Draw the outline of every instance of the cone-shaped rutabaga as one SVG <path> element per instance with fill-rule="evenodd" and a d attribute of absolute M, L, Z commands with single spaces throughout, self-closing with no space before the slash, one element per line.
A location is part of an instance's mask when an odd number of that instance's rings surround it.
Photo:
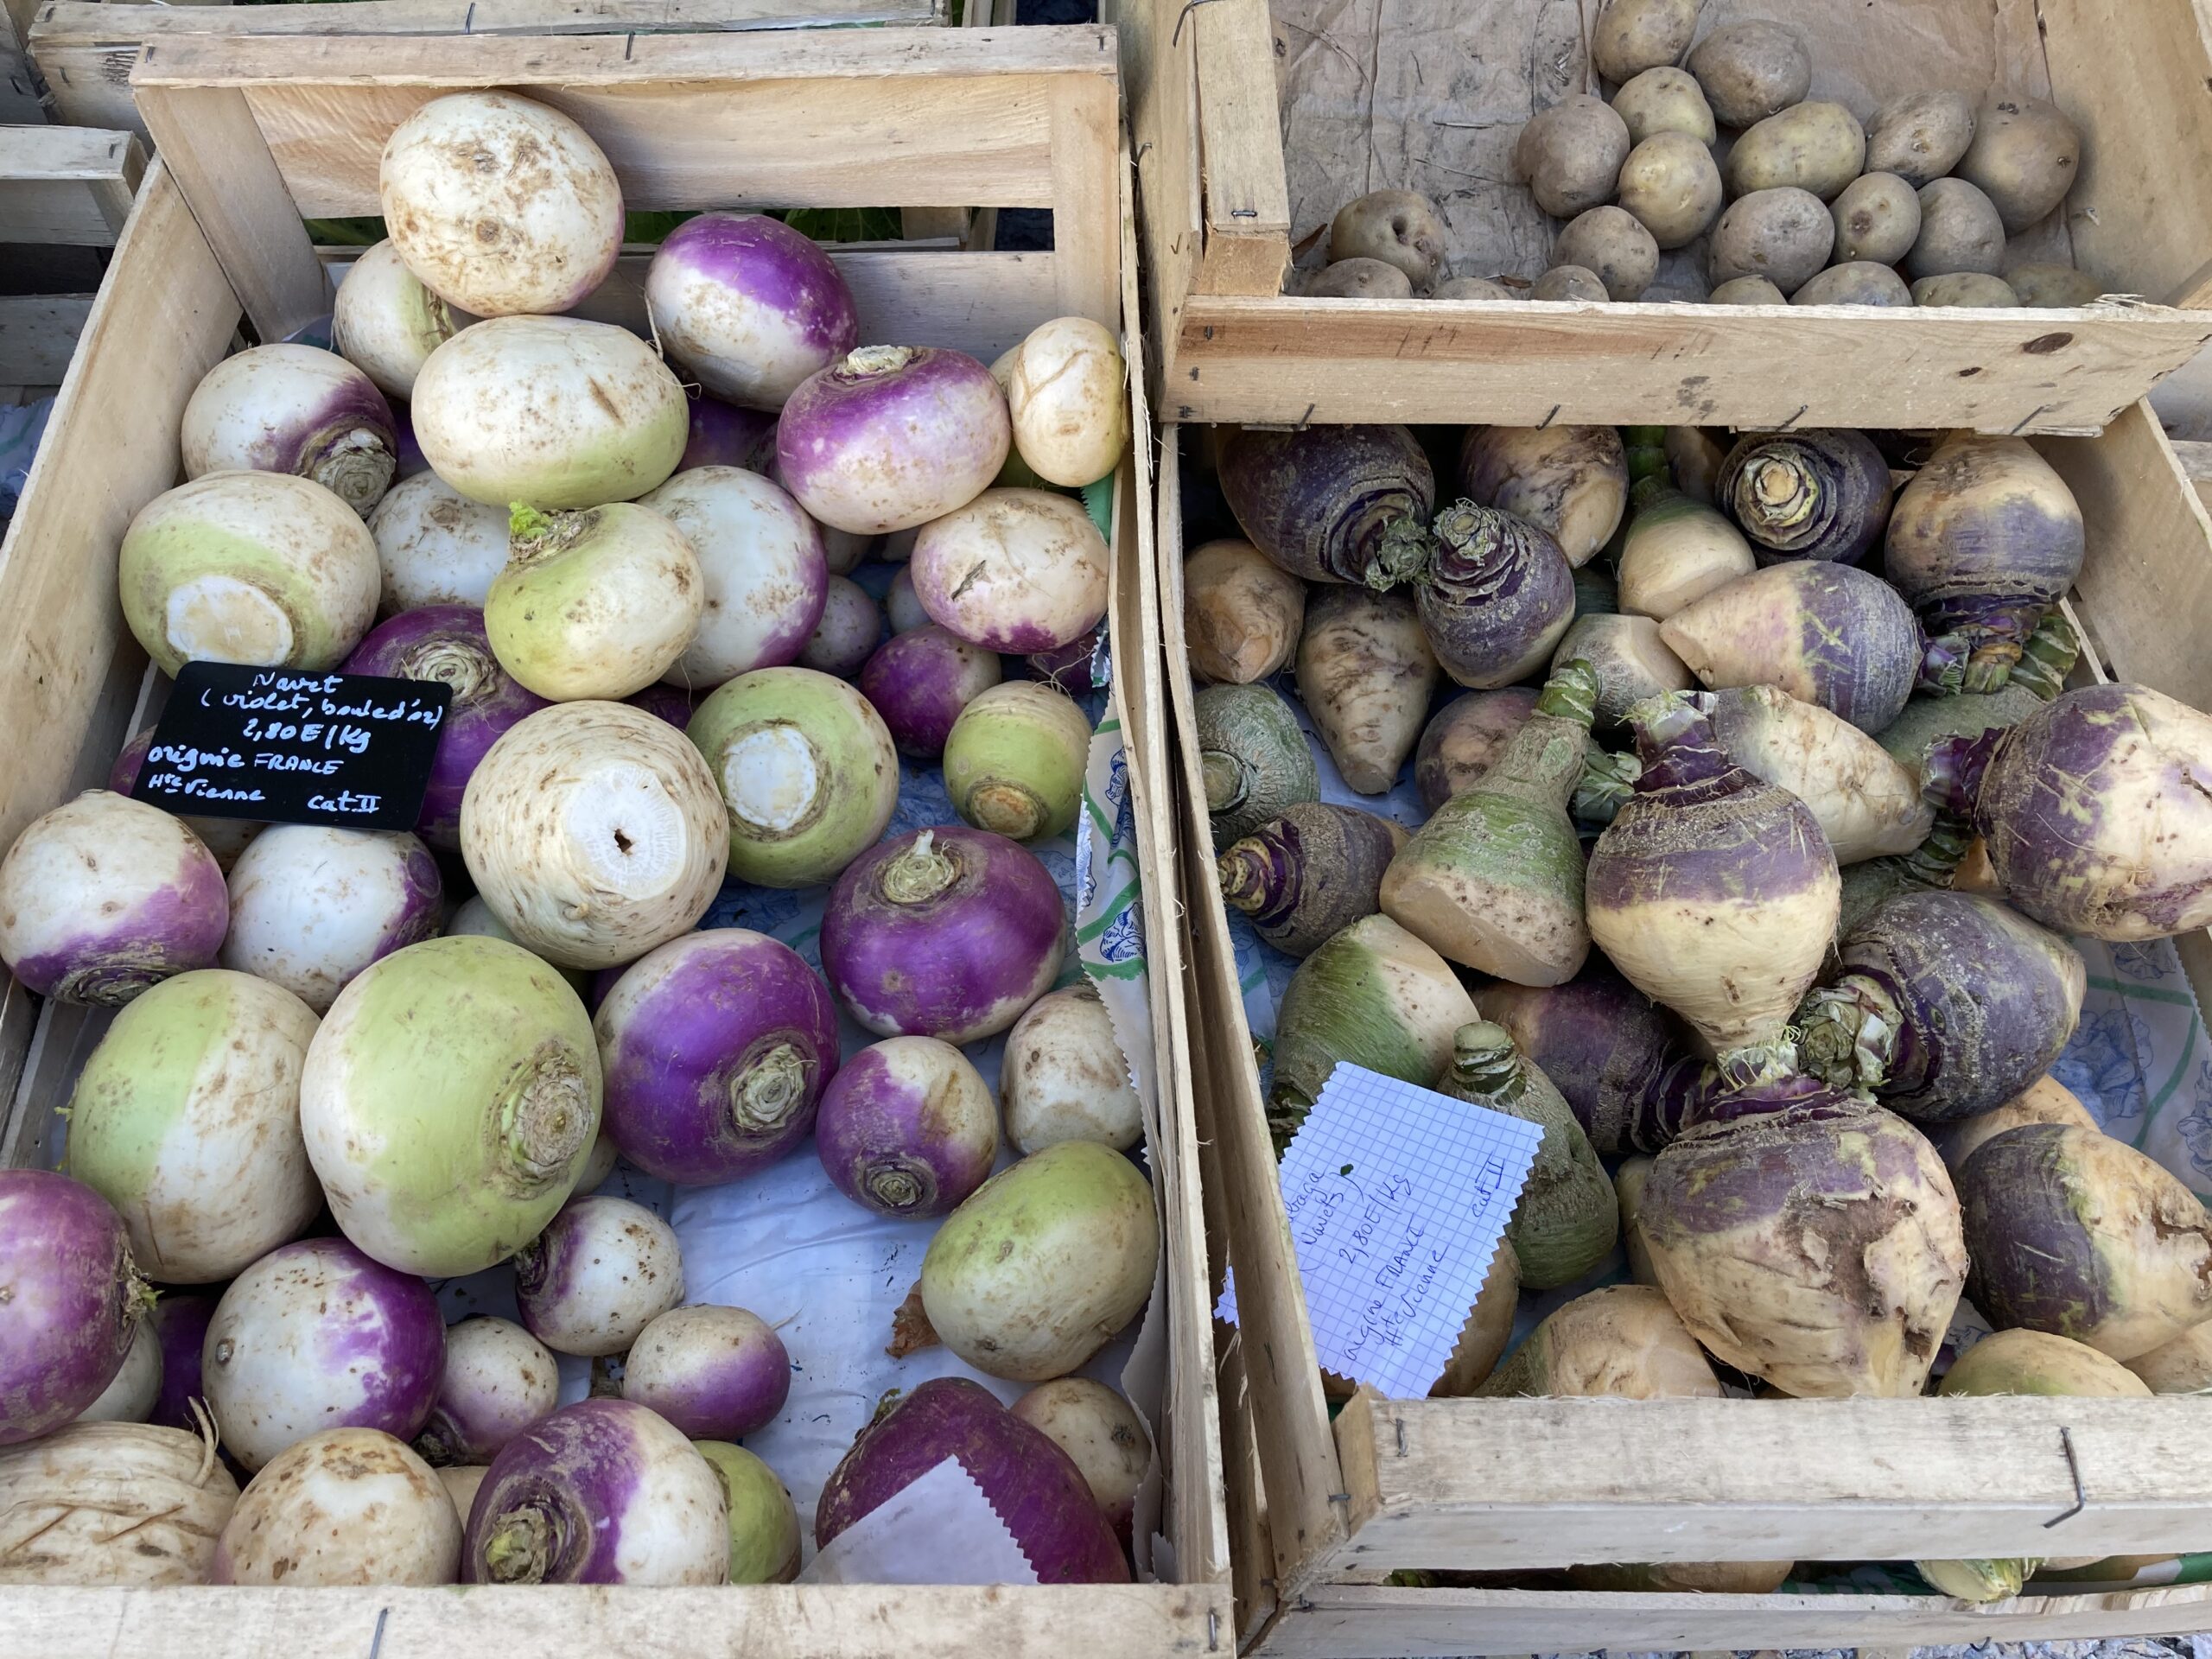
<path fill-rule="evenodd" d="M 1436 496 L 1433 470 L 1413 432 L 1402 425 L 1311 426 L 1295 430 L 1237 429 L 1224 446 L 1219 467 L 1222 489 L 1231 511 L 1250 540 L 1286 571 L 1317 582 L 1351 582 L 1386 588 L 1408 573 L 1422 554 L 1426 523 Z"/>
<path fill-rule="evenodd" d="M 1838 948 L 1840 970 L 1827 985 L 1811 993 L 1798 1012 L 1801 1058 L 1807 1070 L 1839 1087 L 1869 1090 L 1883 1104 L 1918 1123 L 1946 1122 L 1994 1109 L 2034 1082 L 2063 1047 L 2077 1024 L 2086 982 L 2082 959 L 2069 943 L 1996 902 L 1957 892 L 1901 893 L 1853 925 Z"/>
<path fill-rule="evenodd" d="M 1586 957 L 1591 937 L 1583 921 L 1583 854 L 1566 804 L 1581 773 L 1596 681 L 1587 663 L 1567 663 L 1547 685 L 1535 713 L 1514 737 L 1499 762 L 1477 785 L 1444 804 L 1398 853 L 1381 882 L 1381 903 L 1385 912 L 1449 958 L 1516 983 L 1556 984 L 1573 977 Z"/>
<path fill-rule="evenodd" d="M 1647 483 L 1635 491 L 1636 511 L 1627 530 L 1618 563 L 1618 601 L 1623 613 L 1663 621 L 1704 594 L 1758 569 L 1755 556 L 1743 536 L 1726 517 L 1711 506 L 1671 489 L 1659 489 Z"/>
<path fill-rule="evenodd" d="M 1420 617 L 1431 647 L 1446 673 L 1460 684 L 1480 689 L 1504 686 L 1525 677 L 1547 662 L 1575 616 L 1575 588 L 1573 569 L 1551 534 L 1510 513 L 1462 500 L 1437 514 L 1433 528 L 1433 549 L 1414 580 Z"/>
<path fill-rule="evenodd" d="M 1413 602 L 1404 595 L 1338 586 L 1319 589 L 1309 602 L 1296 655 L 1298 688 L 1320 737 L 1347 785 L 1363 795 L 1380 795 L 1390 790 L 1421 733 L 1439 671 Z"/>
<path fill-rule="evenodd" d="M 1593 960 L 1573 981 L 1553 988 L 1525 988 L 1501 982 L 1484 988 L 1484 1014 L 1509 1030 L 1522 1053 L 1544 1071 L 1566 1098 L 1598 1152 L 1610 1157 L 1637 1150 L 1655 1153 L 1681 1132 L 1704 1090 L 1707 1062 L 1688 1053 L 1683 1029 L 1674 1016 L 1599 960 Z"/>
<path fill-rule="evenodd" d="M 1195 699 L 1195 720 L 1206 802 L 1217 850 L 1249 834 L 1291 806 L 1319 799 L 1318 775 L 1311 748 L 1287 703 L 1270 686 L 1222 684 L 1201 688 Z"/>
<path fill-rule="evenodd" d="M 1637 988 L 1676 1010 L 1714 1052 L 1776 1040 L 1816 975 L 1834 936 L 1840 897 L 1834 855 L 1810 810 L 1786 791 L 1761 782 L 1730 760 L 1713 737 L 1709 697 L 1694 694 L 1653 699 L 1631 713 L 1643 767 L 1636 794 L 1599 839 L 1587 865 L 1586 906 L 1591 936 Z"/>
<path fill-rule="evenodd" d="M 1662 639 L 1710 689 L 1768 683 L 1830 711 L 1866 732 L 1878 732 L 1890 724 L 1904 707 L 1919 676 L 1925 651 L 1920 631 L 1905 601 L 1885 581 L 1853 566 L 1802 559 L 1769 567 L 1713 590 L 1671 615 L 1662 626 Z"/>
<path fill-rule="evenodd" d="M 1660 1286 L 1692 1333 L 1721 1360 L 1795 1396 L 1918 1395 L 1961 1294 L 1967 1262 L 1957 1198 L 1936 1152 L 1911 1124 L 1866 1102 L 1801 1076 L 1755 1083 L 1707 1106 L 1707 1116 L 1659 1154 L 1644 1185 L 1637 1220 Z"/>
<path fill-rule="evenodd" d="M 1753 775 L 1795 793 L 1814 812 L 1841 865 L 1879 855 L 1910 854 L 1925 840 L 1934 823 L 1935 810 L 1921 798 L 1918 775 L 1891 758 L 1874 739 L 1824 709 L 1767 685 L 1729 689 L 1717 693 L 1713 718 L 1715 734 L 1732 760 Z"/>
<path fill-rule="evenodd" d="M 1795 559 L 1854 563 L 1875 546 L 1890 516 L 1891 483 L 1888 465 L 1872 439 L 1855 430 L 1822 429 L 1745 437 L 1731 453 L 1716 481 L 1716 500 L 1759 550 L 1761 563 Z"/>
<path fill-rule="evenodd" d="M 1379 909 L 1379 883 L 1394 855 L 1407 842 L 1407 830 L 1392 821 L 1352 808 L 1311 801 L 1297 804 L 1226 849 L 1216 861 L 1224 902 L 1245 913 L 1262 939 L 1289 955 L 1304 957 L 1338 930 Z"/>

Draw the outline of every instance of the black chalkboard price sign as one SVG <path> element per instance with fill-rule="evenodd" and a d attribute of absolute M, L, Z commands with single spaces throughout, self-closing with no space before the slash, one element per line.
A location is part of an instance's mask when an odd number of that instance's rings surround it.
<path fill-rule="evenodd" d="M 377 830 L 410 830 L 419 815 L 453 689 L 439 682 L 191 662 L 180 672 L 134 787 L 133 798 L 180 814 Z"/>

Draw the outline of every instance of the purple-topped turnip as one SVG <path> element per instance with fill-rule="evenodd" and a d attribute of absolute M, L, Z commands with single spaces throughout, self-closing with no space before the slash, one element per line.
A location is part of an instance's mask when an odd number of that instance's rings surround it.
<path fill-rule="evenodd" d="M 92 790 L 34 820 L 0 861 L 0 957 L 17 980 L 31 991 L 67 1002 L 120 1006 L 172 974 L 212 966 L 229 925 L 229 902 L 221 869 L 213 855 L 180 820 L 156 808 L 107 791 Z"/>
<path fill-rule="evenodd" d="M 105 1199 L 85 1184 L 41 1169 L 0 1169 L 0 1262 L 5 1262 L 7 1295 L 0 1300 L 0 1446 L 31 1440 L 71 1421 L 98 1399 L 122 1368 L 152 1296 L 133 1267 L 124 1224 Z"/>
<path fill-rule="evenodd" d="M 481 1316 L 461 1319 L 447 1329 L 445 1359 L 430 1413 L 414 1444 L 416 1451 L 431 1465 L 486 1463 L 494 1457 L 513 1437 L 557 1408 L 560 1381 L 557 1363 L 549 1351 L 521 1326 L 505 1319 Z"/>
<path fill-rule="evenodd" d="M 373 1427 L 349 1427 L 326 1429 L 292 1444 L 269 1461 L 242 1492 L 216 1548 L 208 1580 L 212 1584 L 316 1587 L 339 1586 L 431 1586 L 454 1583 L 460 1557 L 462 1522 L 443 1485 L 429 1465 L 395 1436 Z"/>
<path fill-rule="evenodd" d="M 178 815 L 180 823 L 203 843 L 226 874 L 248 843 L 266 826 L 251 820 Z M 157 726 L 149 725 L 137 733 L 122 750 L 110 772 L 105 787 L 116 794 L 130 797 L 157 732 Z"/>
<path fill-rule="evenodd" d="M 1685 1052 L 1684 1033 L 1671 1014 L 1601 960 L 1593 959 L 1574 979 L 1554 987 L 1529 988 L 1502 982 L 1483 988 L 1483 1012 L 1510 1033 L 1522 1053 L 1542 1071 L 1568 1103 L 1598 1153 L 1611 1158 L 1634 1151 L 1656 1152 L 1681 1131 L 1704 1092 L 1705 1062 Z"/>
<path fill-rule="evenodd" d="M 924 524 L 969 502 L 995 479 L 1012 444 L 1007 401 L 985 365 L 957 351 L 894 346 L 861 346 L 803 382 L 785 400 L 778 429 L 777 476 L 810 515 L 828 525 L 860 534 L 876 535 Z"/>
<path fill-rule="evenodd" d="M 506 507 L 490 505 L 462 496 L 433 472 L 424 471 L 395 484 L 368 514 L 367 525 L 376 546 L 381 576 L 380 611 L 389 615 L 432 607 L 460 606 L 480 611 L 493 582 L 505 567 L 509 554 L 509 515 Z"/>
<path fill-rule="evenodd" d="M 365 513 L 391 483 L 396 466 L 396 436 L 390 406 L 370 377 L 337 353 L 296 343 L 256 346 L 221 360 L 200 381 L 184 410 L 181 440 L 186 476 L 194 480 L 215 472 L 247 470 L 304 476 L 329 489 L 358 513 Z"/>
<path fill-rule="evenodd" d="M 407 268 L 395 245 L 387 238 L 362 251 L 344 276 L 334 302 L 331 329 L 334 350 L 361 370 L 388 397 L 404 400 L 410 396 L 416 376 L 430 353 L 471 319 L 461 318 Z"/>
<path fill-rule="evenodd" d="M 1555 648 L 1575 617 L 1573 570 L 1550 534 L 1506 512 L 1461 500 L 1436 515 L 1432 551 L 1413 575 L 1417 607 L 1426 637 L 1444 671 L 1460 684 L 1483 689 L 1503 686 L 1526 677 L 1551 660 Z"/>
<path fill-rule="evenodd" d="M 968 641 L 933 623 L 893 637 L 874 651 L 857 677 L 860 690 L 882 719 L 900 752 L 925 760 L 938 758 L 962 711 L 978 696 L 1001 682 L 1001 663 L 996 652 Z"/>
<path fill-rule="evenodd" d="M 815 1128 L 817 1154 L 833 1185 L 855 1202 L 888 1217 L 925 1217 L 949 1214 L 989 1177 L 1000 1145 L 999 1112 L 981 1076 L 957 1047 L 931 1036 L 893 1037 L 862 1050 L 842 1066 L 824 1091 Z"/>
<path fill-rule="evenodd" d="M 1357 583 L 1386 588 L 1411 572 L 1426 550 L 1426 529 L 1436 495 L 1433 471 L 1418 441 L 1404 425 L 1315 426 L 1292 429 L 1238 429 L 1224 443 L 1220 463 L 1221 485 L 1229 506 L 1250 542 L 1287 571 L 1312 582 Z"/>
<path fill-rule="evenodd" d="M 1856 564 L 1878 543 L 1891 513 L 1891 486 L 1888 462 L 1871 439 L 1854 429 L 1815 429 L 1745 436 L 1731 452 L 1715 483 L 1715 499 L 1758 550 L 1763 564 L 1792 558 Z"/>
<path fill-rule="evenodd" d="M 447 851 L 458 850 L 461 805 L 468 779 L 491 744 L 526 715 L 547 706 L 546 700 L 524 689 L 503 671 L 493 652 L 480 612 L 466 605 L 442 605 L 404 612 L 374 628 L 342 664 L 341 672 L 423 680 L 448 685 L 454 694 L 442 724 L 416 830 L 430 846 Z"/>
<path fill-rule="evenodd" d="M 791 1582 L 798 1575 L 801 1561 L 801 1537 L 796 1509 L 788 1490 L 772 1468 L 753 1452 L 724 1441 L 695 1440 L 695 1447 L 714 1469 L 721 1484 L 728 1511 L 728 1582 L 734 1585 Z"/>
<path fill-rule="evenodd" d="M 627 705 L 649 714 L 681 731 L 687 728 L 696 707 L 693 694 L 683 688 L 658 682 L 623 700 Z"/>
<path fill-rule="evenodd" d="M 756 473 L 721 466 L 680 473 L 645 497 L 640 504 L 664 515 L 694 550 L 704 577 L 704 611 L 696 635 L 665 676 L 678 684 L 708 689 L 757 668 L 784 665 L 796 660 L 819 622 L 826 596 L 828 576 L 819 529 L 783 489 Z"/>
<path fill-rule="evenodd" d="M 317 1238 L 285 1245 L 246 1268 L 223 1294 L 207 1332 L 203 1353 L 203 1382 L 226 1446 L 248 1471 L 257 1471 L 284 1449 L 320 1429 L 346 1427 L 377 1427 L 404 1440 L 420 1432 L 432 1407 L 445 1358 L 445 1326 L 429 1288 L 418 1277 L 378 1264 L 343 1239 Z"/>
<path fill-rule="evenodd" d="M 1092 632 L 1107 611 L 1110 557 L 1107 543 L 1080 501 L 1051 491 L 993 488 L 926 524 L 917 532 L 909 568 L 916 597 L 931 619 L 963 638 L 997 652 L 1022 653 L 1048 650 Z"/>
<path fill-rule="evenodd" d="M 827 582 L 823 613 L 798 659 L 798 665 L 847 680 L 857 677 L 877 649 L 884 627 L 883 612 L 865 589 L 845 575 L 831 575 Z"/>
<path fill-rule="evenodd" d="M 742 1308 L 698 1305 L 672 1308 L 652 1319 L 632 1342 L 625 1362 L 621 1397 L 652 1409 L 691 1439 L 735 1440 L 764 1427 L 781 1412 L 790 1390 L 792 1364 L 786 1347 L 774 1330 L 757 1316 Z"/>
<path fill-rule="evenodd" d="M 283 823 L 271 826 L 243 852 L 229 875 L 230 925 L 219 957 L 224 967 L 272 981 L 290 991 L 318 1014 L 327 1012 L 341 988 L 373 962 L 438 933 L 443 893 L 437 863 L 414 834 Z"/>
<path fill-rule="evenodd" d="M 817 1103 L 839 1063 L 835 1009 L 827 986 L 795 950 L 763 933 L 728 927 L 688 933 L 653 950 L 625 971 L 594 1016 L 605 1078 L 604 1119 L 607 1132 L 634 1166 L 679 1185 L 717 1185 L 764 1168 L 795 1150 L 813 1125 Z"/>
<path fill-rule="evenodd" d="M 204 1402 L 202 1367 L 206 1332 L 219 1300 L 215 1294 L 169 1293 L 160 1295 L 148 1316 L 162 1348 L 161 1381 L 155 1403 L 146 1420 L 151 1425 L 198 1433 L 197 1402 Z"/>
<path fill-rule="evenodd" d="M 823 972 L 843 1006 L 863 1027 L 880 1035 L 930 1035 L 960 1045 L 1002 1032 L 1054 981 L 1062 960 L 1067 920 L 1060 892 L 1035 855 L 1004 836 L 958 825 L 916 830 L 874 847 L 847 868 L 830 894 L 820 928 Z"/>
<path fill-rule="evenodd" d="M 773 413 L 738 406 L 687 387 L 690 413 L 687 445 L 676 469 L 679 473 L 709 466 L 734 467 L 766 475 L 773 466 L 777 421 Z"/>
<path fill-rule="evenodd" d="M 680 1249 L 672 1228 L 653 1211 L 626 1199 L 594 1196 L 575 1199 L 560 1211 L 538 1237 L 514 1255 L 518 1307 L 524 1329 L 557 1352 L 594 1357 L 622 1353 L 652 1320 L 683 1300 L 683 1278 Z"/>
<path fill-rule="evenodd" d="M 1794 558 L 1715 588 L 1673 613 L 1661 626 L 1662 639 L 1711 689 L 1770 683 L 1800 700 L 1816 704 L 1868 733 L 1880 732 L 1902 711 L 1922 671 L 1926 646 L 1910 607 L 1890 584 L 1853 565 Z"/>
<path fill-rule="evenodd" d="M 1108 629 L 1102 626 L 1059 646 L 1026 654 L 1024 663 L 1036 679 L 1079 698 L 1092 691 L 1105 689 L 1111 682 L 1111 660 Z"/>
<path fill-rule="evenodd" d="M 715 396 L 753 409 L 779 410 L 804 380 L 836 363 L 858 344 L 859 325 L 851 292 L 834 263 L 814 241 L 785 224 L 760 214 L 715 211 L 696 215 L 671 231 L 653 255 L 644 283 L 645 302 L 658 337 L 676 363 Z"/>

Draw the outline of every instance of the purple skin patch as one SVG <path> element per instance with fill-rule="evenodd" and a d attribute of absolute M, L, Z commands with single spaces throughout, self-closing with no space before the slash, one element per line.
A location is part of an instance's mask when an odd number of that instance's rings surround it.
<path fill-rule="evenodd" d="M 886 474 L 934 479 L 944 472 L 976 470 L 944 454 L 944 446 L 957 445 L 980 454 L 1004 451 L 1011 428 L 1004 398 L 986 366 L 961 352 L 925 347 L 913 352 L 903 366 L 878 374 L 855 374 L 838 365 L 815 374 L 795 391 L 785 406 L 778 428 L 776 476 L 803 505 L 830 475 L 859 470 L 887 482 Z"/>
<path fill-rule="evenodd" d="M 264 1258 L 257 1269 L 271 1264 L 299 1276 L 301 1291 L 288 1313 L 305 1325 L 302 1344 L 319 1372 L 335 1380 L 350 1373 L 357 1377 L 363 1398 L 358 1405 L 332 1410 L 319 1427 L 361 1427 L 378 1429 L 410 1441 L 427 1421 L 445 1364 L 445 1325 L 434 1296 L 423 1280 L 377 1263 L 343 1238 L 323 1237 L 289 1243 Z"/>
<path fill-rule="evenodd" d="M 675 471 L 680 473 L 710 465 L 730 466 L 765 475 L 774 461 L 777 417 L 773 412 L 737 407 L 695 389 L 689 392 L 690 423 L 688 443 Z"/>
<path fill-rule="evenodd" d="M 934 624 L 892 637 L 876 650 L 860 673 L 858 689 L 883 720 L 900 753 L 919 759 L 934 760 L 941 756 L 953 726 L 969 700 L 997 681 L 997 664 L 990 654 Z"/>
<path fill-rule="evenodd" d="M 791 1363 L 788 1350 L 776 1332 L 756 1317 L 739 1308 L 679 1309 L 699 1317 L 690 1322 L 676 1351 L 658 1354 L 649 1384 L 640 1387 L 634 1350 L 623 1397 L 657 1412 L 689 1438 L 734 1441 L 768 1425 L 785 1407 L 791 1387 Z M 639 1344 L 650 1341 L 652 1325 Z"/>
<path fill-rule="evenodd" d="M 194 840 L 187 849 L 175 882 L 143 894 L 137 902 L 10 964 L 16 978 L 33 991 L 68 1002 L 120 1007 L 152 985 L 177 973 L 213 966 L 229 924 L 229 897 L 221 869 L 212 854 Z"/>
<path fill-rule="evenodd" d="M 631 965 L 599 1009 L 596 1020 L 605 1075 L 604 1126 L 625 1157 L 642 1170 L 681 1185 L 719 1185 L 766 1166 L 796 1148 L 811 1129 L 823 1089 L 838 1066 L 835 1009 L 827 988 L 798 953 L 774 939 L 739 928 L 689 934 Z"/>
<path fill-rule="evenodd" d="M 701 213 L 677 226 L 663 242 L 659 254 L 787 319 L 792 334 L 825 360 L 840 359 L 859 343 L 858 321 L 850 291 L 830 256 L 805 235 L 763 215 L 717 211 Z"/>
<path fill-rule="evenodd" d="M 1595 957 L 1576 978 L 1562 985 L 1537 988 L 1510 988 L 1496 1005 L 1486 999 L 1484 1011 L 1510 1031 L 1522 1054 L 1554 1083 L 1601 1154 L 1612 1156 L 1639 1150 L 1654 1153 L 1679 1129 L 1679 1112 L 1648 1111 L 1678 1092 L 1664 1086 L 1669 1070 L 1684 1054 L 1686 1037 L 1671 1015 L 1605 963 Z"/>
<path fill-rule="evenodd" d="M 71 1421 L 100 1395 L 124 1364 L 142 1311 L 124 1224 L 109 1203 L 92 1188 L 60 1174 L 22 1168 L 0 1170 L 0 1446 L 31 1440 Z"/>
<path fill-rule="evenodd" d="M 1034 677 L 1080 699 L 1105 683 L 1094 680 L 1094 667 L 1098 643 L 1096 629 L 1092 629 L 1067 642 L 1029 653 L 1025 663 Z"/>
<path fill-rule="evenodd" d="M 846 1197 L 877 1213 L 899 1219 L 947 1216 L 988 1178 L 999 1147 L 996 1119 L 963 1122 L 958 1090 L 928 1086 L 945 1080 L 901 1076 L 879 1046 L 864 1050 L 846 1063 L 824 1094 L 816 1124 L 817 1151 L 827 1174 Z"/>
<path fill-rule="evenodd" d="M 2082 1225 L 2081 1183 L 2068 1155 L 2064 1125 L 2031 1123 L 1997 1135 L 1974 1151 L 1957 1176 L 1969 1262 L 1967 1295 L 2000 1328 L 2019 1326 L 2075 1337 L 2094 1330 L 2113 1312 L 2113 1288 L 2095 1236 Z"/>
<path fill-rule="evenodd" d="M 341 378 L 327 398 L 296 427 L 270 430 L 247 450 L 252 469 L 306 475 L 337 445 L 365 429 L 378 435 L 385 449 L 397 455 L 398 438 L 390 404 L 367 376 L 357 370 Z"/>
<path fill-rule="evenodd" d="M 1853 566 L 1803 561 L 1777 568 L 1788 570 L 1802 615 L 1797 656 L 1821 706 L 1866 733 L 1879 733 L 1896 719 L 1914 690 L 1925 645 L 1919 626 L 1900 594 L 1885 581 Z"/>
<path fill-rule="evenodd" d="M 563 1408 L 518 1434 L 494 1458 L 470 1512 L 462 1546 L 462 1577 L 469 1583 L 511 1581 L 610 1584 L 622 1581 L 617 1563 L 624 1520 L 635 1499 L 651 1450 L 639 1443 L 639 1432 L 654 1421 L 646 1408 L 616 1399 L 598 1398 Z M 486 1556 L 499 1525 L 519 1515 L 542 1529 L 546 1555 L 531 1573 L 513 1580 L 494 1570 Z"/>
<path fill-rule="evenodd" d="M 415 435 L 407 404 L 391 405 L 396 435 L 395 450 L 397 463 L 394 478 L 395 482 L 431 470 Z"/>
<path fill-rule="evenodd" d="M 1228 505 L 1246 536 L 1282 569 L 1311 581 L 1361 582 L 1389 528 L 1410 516 L 1426 524 L 1436 498 L 1433 470 L 1412 430 L 1402 425 L 1314 426 L 1292 431 L 1243 429 L 1227 441 L 1221 461 L 1220 481 Z"/>
<path fill-rule="evenodd" d="M 200 1370 L 205 1337 L 219 1300 L 213 1294 L 168 1293 L 162 1294 L 149 1314 L 161 1347 L 162 1378 L 155 1405 L 147 1420 L 152 1425 L 197 1432 L 197 1423 L 188 1402 L 204 1395 Z"/>
<path fill-rule="evenodd" d="M 1464 683 L 1479 683 L 1502 677 L 1574 609 L 1573 571 L 1555 539 L 1539 527 L 1506 513 L 1462 501 L 1437 518 L 1438 546 L 1415 589 L 1421 626 L 1446 673 Z"/>
<path fill-rule="evenodd" d="M 683 688 L 657 683 L 624 700 L 631 706 L 642 709 L 681 729 L 687 728 L 694 711 L 692 694 Z"/>

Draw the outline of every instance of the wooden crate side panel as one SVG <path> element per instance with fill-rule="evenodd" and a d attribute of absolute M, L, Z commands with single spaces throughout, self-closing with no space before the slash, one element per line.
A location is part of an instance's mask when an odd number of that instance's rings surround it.
<path fill-rule="evenodd" d="M 1198 158 L 1195 127 L 1195 37 L 1187 28 L 1176 35 L 1180 0 L 1127 0 L 1117 19 L 1139 188 L 1152 385 L 1156 389 L 1171 378 L 1180 314 L 1194 279 L 1201 246 Z"/>
<path fill-rule="evenodd" d="M 0 386 L 57 386 L 65 376 L 95 301 L 91 295 L 0 296 Z"/>
<path fill-rule="evenodd" d="M 0 243 L 111 247 L 123 227 L 144 171 L 144 151 L 133 133 L 59 126 L 0 126 Z"/>
<path fill-rule="evenodd" d="M 1278 293 L 1289 261 L 1289 203 L 1281 132 L 1270 15 L 1265 0 L 1213 0 L 1187 12 L 1196 39 L 1198 107 L 1205 238 L 1198 283 L 1200 292 L 1270 296 Z"/>

